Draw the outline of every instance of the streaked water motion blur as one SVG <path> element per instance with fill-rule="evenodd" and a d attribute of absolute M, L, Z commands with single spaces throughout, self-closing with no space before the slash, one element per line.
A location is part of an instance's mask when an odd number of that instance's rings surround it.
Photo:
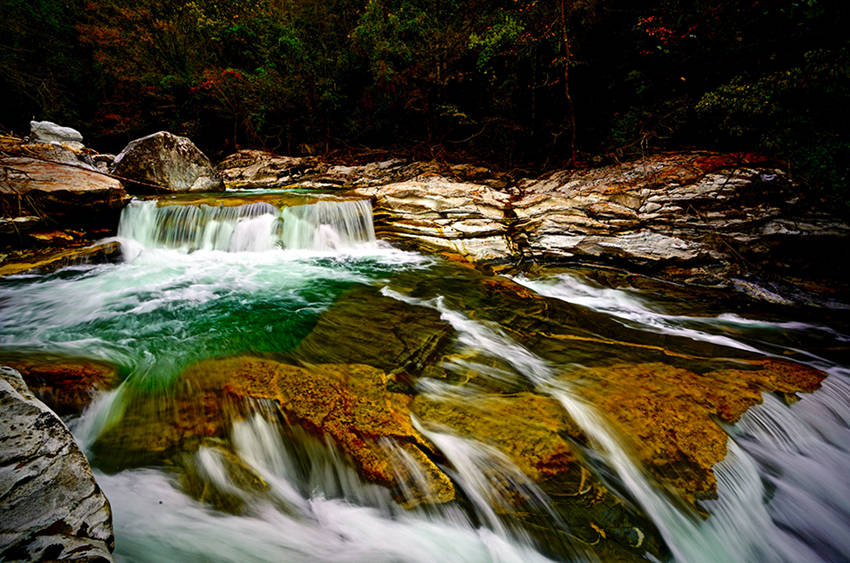
<path fill-rule="evenodd" d="M 658 283 L 652 291 L 630 287 L 628 278 L 575 271 L 512 278 L 486 275 L 439 258 L 403 251 L 376 240 L 369 201 L 328 197 L 307 201 L 133 201 L 123 212 L 119 232 L 126 259 L 120 264 L 78 265 L 47 275 L 21 275 L 0 279 L 0 359 L 38 356 L 88 358 L 119 366 L 123 383 L 98 397 L 70 426 L 91 457 L 97 477 L 113 506 L 118 560 L 299 561 L 512 561 L 641 559 L 687 561 L 836 561 L 850 558 L 850 489 L 845 475 L 850 457 L 850 360 L 845 318 L 831 312 L 755 305 L 744 296 L 699 293 Z M 639 396 L 656 383 L 664 392 L 681 385 L 694 409 L 680 419 L 715 440 L 713 451 L 646 452 L 646 436 L 676 428 L 676 410 L 637 414 L 628 400 L 612 407 L 603 398 L 625 387 L 624 397 Z M 223 357 L 275 371 L 259 388 L 214 371 Z M 798 369 L 827 375 L 815 391 L 803 393 L 779 378 Z M 200 396 L 202 433 L 195 429 L 192 393 Z M 313 374 L 322 374 L 317 389 L 339 389 L 339 397 L 313 392 Z M 375 423 L 357 404 L 388 414 Z M 375 376 L 369 385 L 346 378 L 362 372 Z M 689 448 L 688 436 L 670 437 L 676 447 Z M 736 413 L 720 421 L 711 405 Z"/>

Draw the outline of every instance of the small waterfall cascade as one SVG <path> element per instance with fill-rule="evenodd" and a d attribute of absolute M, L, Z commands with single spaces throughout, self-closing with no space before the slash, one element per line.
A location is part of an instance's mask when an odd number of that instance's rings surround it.
<path fill-rule="evenodd" d="M 457 332 L 460 345 L 505 359 L 511 367 L 560 403 L 573 420 L 581 427 L 605 462 L 654 523 L 665 540 L 676 561 L 700 562 L 725 561 L 785 561 L 818 560 L 817 555 L 795 537 L 778 526 L 764 503 L 765 493 L 753 457 L 733 440 L 729 441 L 727 458 L 716 466 L 719 499 L 710 503 L 711 517 L 702 522 L 683 509 L 658 487 L 631 454 L 626 444 L 597 409 L 579 397 L 568 383 L 557 379 L 552 367 L 544 360 L 513 340 L 499 329 L 490 327 L 446 306 L 442 297 L 426 300 L 408 296 L 385 287 L 381 294 L 412 304 L 435 309 Z M 449 444 L 440 441 L 439 437 L 428 435 L 443 449 L 452 450 Z M 779 431 L 767 429 L 766 433 L 774 437 L 779 436 Z M 744 421 L 743 428 L 754 427 L 756 423 Z M 496 379 L 503 378 L 503 374 L 494 373 Z M 748 415 L 751 421 L 760 414 Z"/>
<path fill-rule="evenodd" d="M 334 250 L 351 244 L 362 243 L 373 243 L 375 239 L 371 203 L 367 200 L 357 200 L 340 202 L 328 201 L 321 201 L 314 204 L 289 207 L 283 209 L 281 216 L 283 229 L 282 238 L 286 248 L 304 250 Z"/>
<path fill-rule="evenodd" d="M 118 237 L 134 241 L 147 249 L 171 249 L 186 252 L 209 250 L 232 252 L 258 252 L 272 249 L 334 251 L 375 242 L 371 204 L 368 200 L 341 201 L 330 200 L 280 209 L 267 202 L 256 202 L 232 206 L 203 204 L 199 205 L 178 204 L 174 205 L 161 205 L 152 200 L 134 200 L 122 212 L 118 233 Z"/>

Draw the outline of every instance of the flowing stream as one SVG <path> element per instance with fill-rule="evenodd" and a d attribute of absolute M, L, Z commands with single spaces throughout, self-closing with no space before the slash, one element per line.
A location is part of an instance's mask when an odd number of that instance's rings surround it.
<path fill-rule="evenodd" d="M 117 264 L 80 264 L 46 275 L 27 274 L 0 279 L 0 360 L 80 358 L 118 366 L 122 384 L 98 395 L 81 415 L 69 418 L 70 426 L 92 460 L 96 476 L 113 507 L 118 561 L 523 561 L 636 559 L 690 561 L 838 561 L 850 559 L 850 361 L 846 320 L 837 313 L 755 305 L 744 297 L 699 293 L 658 283 L 651 290 L 631 288 L 624 277 L 611 284 L 578 271 L 512 278 L 489 276 L 432 256 L 400 250 L 376 239 L 369 201 L 328 198 L 283 202 L 258 197 L 254 202 L 134 200 L 123 212 L 118 233 L 125 259 Z M 297 421 L 270 398 L 259 398 L 218 422 L 222 431 L 166 451 L 152 442 L 179 431 L 165 425 L 166 413 L 179 411 L 183 373 L 204 361 L 246 355 L 308 370 L 365 363 L 386 374 L 386 393 L 406 409 L 402 422 L 428 446 L 418 450 L 391 435 L 365 442 L 384 461 L 396 487 L 370 477 L 343 451 L 347 442 Z M 675 369 L 702 374 L 768 362 L 792 362 L 828 374 L 814 393 L 783 394 L 767 392 L 734 423 L 706 413 L 704 423 L 727 434 L 725 454 L 713 469 L 717 490 L 689 497 L 679 482 L 649 468 L 636 438 L 623 431 L 622 418 L 587 392 L 608 369 Z M 103 440 L 127 419 L 151 425 L 147 458 L 129 456 L 130 446 Z M 539 460 L 551 440 L 580 477 L 577 486 Z M 422 495 L 434 494 L 435 470 L 452 484 L 454 500 L 423 503 Z M 162 417 L 144 422 L 145 405 L 157 405 Z"/>

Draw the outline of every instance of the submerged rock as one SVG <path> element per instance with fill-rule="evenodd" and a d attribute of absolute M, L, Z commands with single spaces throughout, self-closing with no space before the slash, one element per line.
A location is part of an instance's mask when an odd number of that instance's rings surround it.
<path fill-rule="evenodd" d="M 301 342 L 293 354 L 301 361 L 313 363 L 354 363 L 365 364 L 378 368 L 397 380 L 409 380 L 420 373 L 426 365 L 432 362 L 447 343 L 452 330 L 450 325 L 441 319 L 437 311 L 408 305 L 400 301 L 381 295 L 377 289 L 372 287 L 358 287 L 341 295 L 327 311 L 321 315 L 315 327 Z"/>
<path fill-rule="evenodd" d="M 445 502 L 455 498 L 451 480 L 428 459 L 429 443 L 412 427 L 409 414 L 412 397 L 387 390 L 388 381 L 384 372 L 366 365 L 352 364 L 319 364 L 305 368 L 257 358 L 239 357 L 201 362 L 185 371 L 172 395 L 159 403 L 156 397 L 143 396 L 127 405 L 122 421 L 103 434 L 94 447 L 99 459 L 118 458 L 118 464 L 148 463 L 163 460 L 169 456 L 196 449 L 202 438 L 227 435 L 232 421 L 241 418 L 246 402 L 266 401 L 277 406 L 289 424 L 300 426 L 317 436 L 329 438 L 351 460 L 366 479 L 395 489 L 412 491 L 412 495 L 401 499 L 410 505 L 425 502 Z M 394 471 L 392 450 L 382 445 L 387 442 L 404 451 L 426 477 L 424 483 L 418 482 L 411 475 L 408 483 L 399 482 L 403 477 Z"/>
<path fill-rule="evenodd" d="M 84 147 L 82 134 L 78 131 L 69 127 L 64 127 L 48 121 L 30 121 L 30 141 L 37 143 L 54 143 L 66 146 L 69 148 L 78 150 Z"/>
<path fill-rule="evenodd" d="M 610 491 L 588 467 L 575 443 L 586 443 L 586 438 L 559 403 L 550 397 L 523 392 L 507 395 L 437 396 L 419 395 L 413 403 L 413 412 L 425 427 L 474 440 L 502 452 L 525 475 L 537 484 L 549 497 L 569 533 L 568 544 L 578 538 L 607 560 L 632 560 L 647 552 L 658 554 L 663 543 L 651 522 Z M 519 518 L 533 523 L 534 513 L 528 514 L 520 502 L 508 510 Z M 547 543 L 565 541 L 557 536 L 561 530 L 548 531 Z M 501 488 L 509 491 L 510 485 L 504 484 Z"/>
<path fill-rule="evenodd" d="M 188 138 L 162 131 L 132 141 L 116 156 L 112 164 L 112 173 L 127 180 L 128 188 L 134 193 L 146 193 L 162 191 L 221 191 L 225 188 L 221 177 L 209 160 Z"/>
<path fill-rule="evenodd" d="M 58 417 L 30 393 L 20 375 L 11 368 L 0 368 L 0 406 L 4 414 L 0 422 L 0 560 L 51 560 L 112 561 L 111 553 L 114 543 L 110 505 L 95 481 L 88 463 L 67 428 Z"/>

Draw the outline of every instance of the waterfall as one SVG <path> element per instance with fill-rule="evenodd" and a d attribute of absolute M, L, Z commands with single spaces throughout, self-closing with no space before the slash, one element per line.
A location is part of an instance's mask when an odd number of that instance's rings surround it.
<path fill-rule="evenodd" d="M 289 207 L 285 208 L 281 215 L 283 225 L 282 240 L 286 248 L 294 249 L 335 250 L 355 243 L 371 243 L 375 241 L 375 234 L 372 222 L 372 212 L 371 203 L 367 200 L 355 201 L 321 201 L 314 204 Z"/>
<path fill-rule="evenodd" d="M 266 202 L 257 202 L 233 206 L 198 204 L 161 205 L 153 200 L 134 200 L 123 210 L 117 236 L 129 241 L 133 241 L 146 249 L 173 249 L 185 252 L 208 250 L 232 252 L 257 252 L 275 249 L 328 251 L 375 243 L 371 204 L 368 200 L 348 201 L 330 200 L 280 209 Z"/>

